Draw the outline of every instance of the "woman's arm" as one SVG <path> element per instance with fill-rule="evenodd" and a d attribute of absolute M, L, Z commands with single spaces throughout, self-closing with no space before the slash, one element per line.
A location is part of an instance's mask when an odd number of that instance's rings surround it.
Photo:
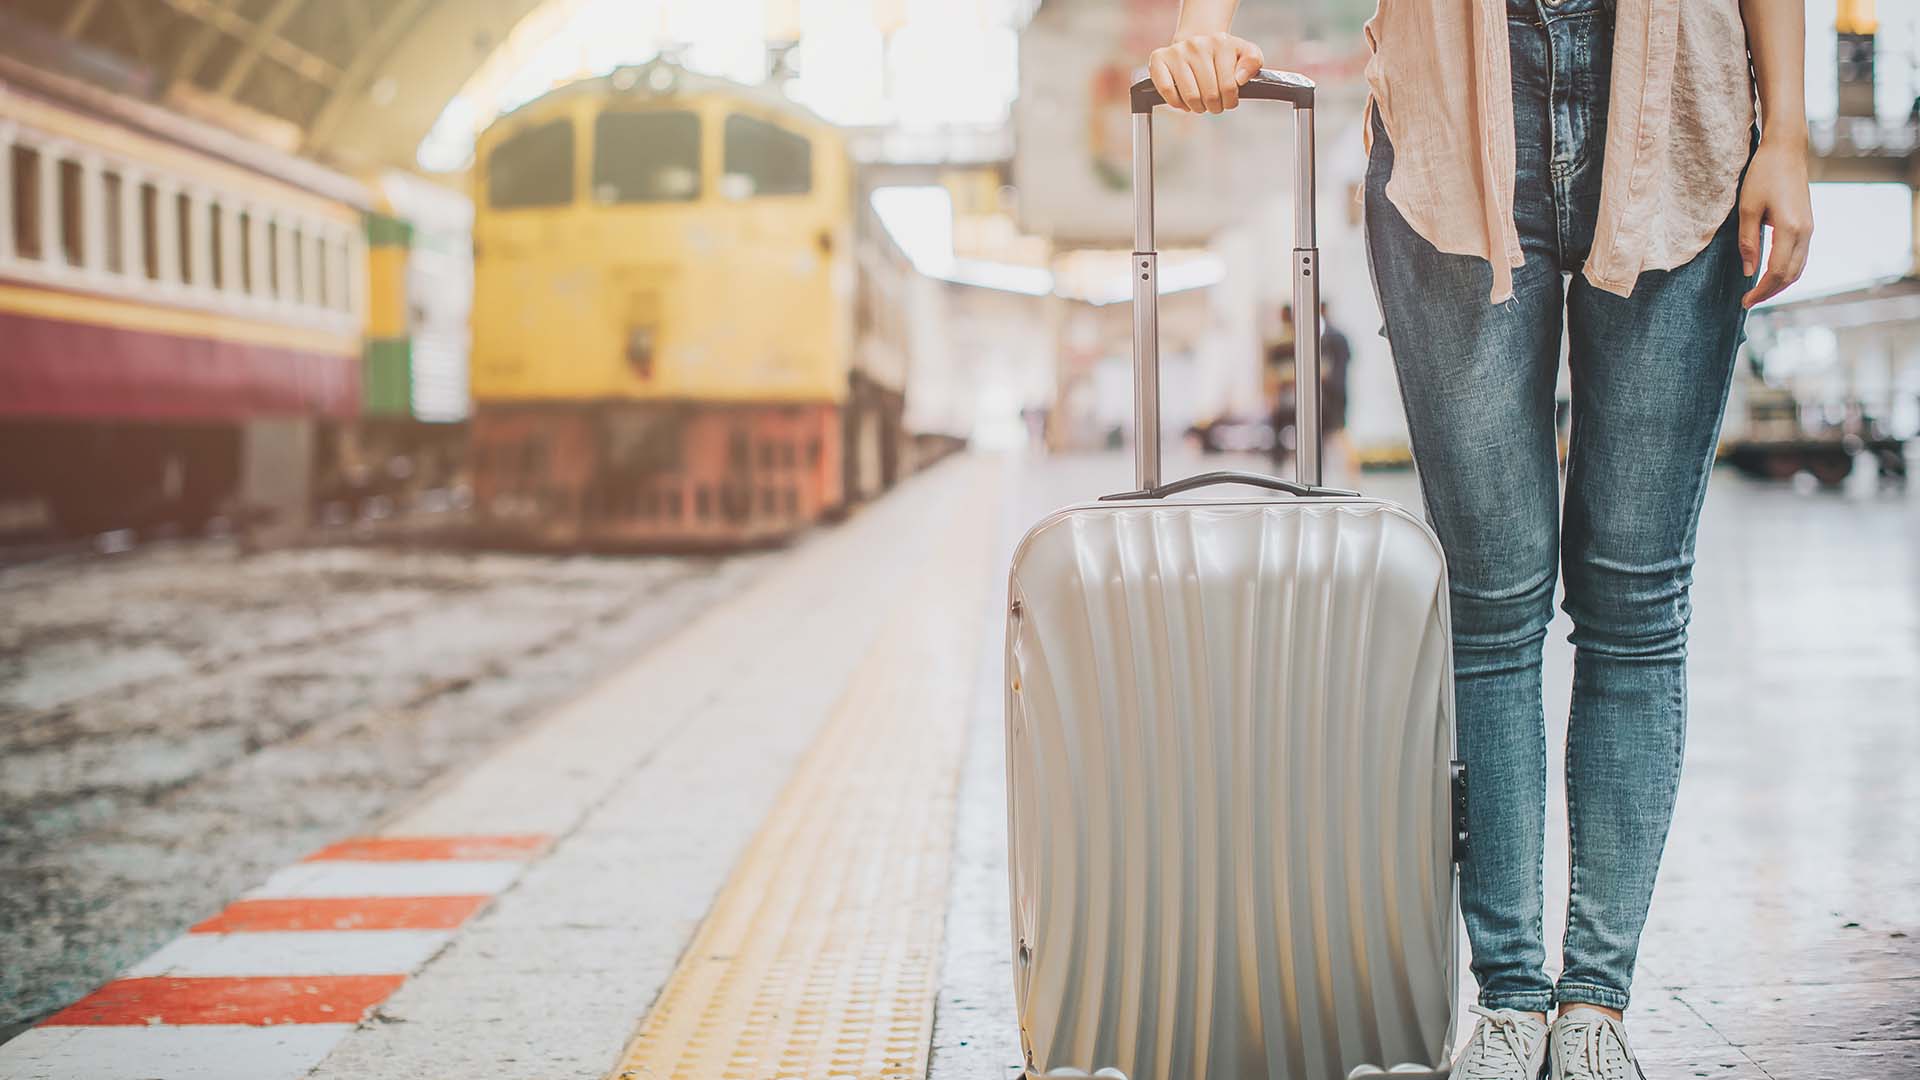
<path fill-rule="evenodd" d="M 1148 71 L 1165 101 L 1174 108 L 1192 112 L 1218 113 L 1237 107 L 1239 87 L 1260 70 L 1265 58 L 1255 44 L 1228 33 L 1239 0 L 1183 0 L 1173 41 L 1149 54 Z"/>
<path fill-rule="evenodd" d="M 1749 166 L 1739 199 L 1739 242 L 1745 272 L 1752 275 L 1760 264 L 1762 223 L 1772 228 L 1771 249 L 1764 274 L 1741 301 L 1748 308 L 1779 293 L 1800 277 L 1806 263 L 1812 224 L 1807 162 L 1807 127 L 1804 84 L 1805 16 L 1802 0 L 1740 0 L 1760 101 L 1761 139 Z"/>

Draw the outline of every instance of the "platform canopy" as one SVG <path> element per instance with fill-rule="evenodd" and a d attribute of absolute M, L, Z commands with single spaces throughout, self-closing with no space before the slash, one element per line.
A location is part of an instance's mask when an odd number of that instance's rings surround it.
<path fill-rule="evenodd" d="M 152 101 L 232 127 L 286 150 L 320 157 L 347 166 L 410 165 L 416 148 L 454 94 L 532 16 L 547 18 L 551 9 L 573 7 L 572 0 L 9 0 L 0 7 L 0 50 L 34 66 Z"/>

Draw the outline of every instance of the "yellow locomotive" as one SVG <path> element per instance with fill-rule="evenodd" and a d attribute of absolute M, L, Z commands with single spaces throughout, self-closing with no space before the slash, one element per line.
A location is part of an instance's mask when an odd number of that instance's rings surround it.
<path fill-rule="evenodd" d="M 658 62 L 561 87 L 497 120 L 478 139 L 474 173 L 475 241 L 471 449 L 476 505 L 484 528 L 501 538 L 557 546 L 723 546 L 779 538 L 891 483 L 902 465 L 902 363 L 898 349 L 862 347 L 855 317 L 863 267 L 882 263 L 854 247 L 889 242 L 860 210 L 844 134 L 771 88 L 744 86 Z"/>

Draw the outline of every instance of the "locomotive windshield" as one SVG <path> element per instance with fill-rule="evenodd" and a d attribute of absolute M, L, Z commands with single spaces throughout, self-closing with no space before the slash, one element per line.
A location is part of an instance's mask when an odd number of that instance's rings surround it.
<path fill-rule="evenodd" d="M 595 201 L 604 204 L 685 201 L 696 199 L 700 192 L 699 145 L 699 121 L 693 113 L 681 111 L 608 111 L 596 117 L 593 189 Z"/>
<path fill-rule="evenodd" d="M 490 206 L 497 209 L 563 206 L 572 202 L 573 152 L 574 143 L 572 120 L 561 119 L 524 130 L 507 139 L 494 149 L 488 159 L 488 194 Z"/>
<path fill-rule="evenodd" d="M 724 170 L 729 182 L 739 177 L 745 181 L 744 195 L 804 194 L 811 189 L 811 145 L 805 137 L 750 116 L 737 114 L 727 117 L 725 125 Z"/>

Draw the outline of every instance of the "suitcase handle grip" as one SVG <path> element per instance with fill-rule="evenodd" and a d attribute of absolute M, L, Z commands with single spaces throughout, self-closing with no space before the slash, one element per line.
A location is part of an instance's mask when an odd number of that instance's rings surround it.
<path fill-rule="evenodd" d="M 1316 85 L 1311 79 L 1298 73 L 1262 68 L 1239 88 L 1239 96 L 1244 99 L 1285 101 L 1298 107 L 1313 108 Z M 1145 113 L 1166 102 L 1150 78 L 1142 78 L 1130 87 L 1131 110 L 1134 114 Z"/>
<path fill-rule="evenodd" d="M 1232 470 L 1223 470 L 1197 474 L 1146 489 L 1102 496 L 1100 501 L 1159 499 L 1190 490 L 1218 484 L 1242 484 L 1307 497 L 1358 497 L 1357 492 L 1304 484 L 1264 474 Z"/>

